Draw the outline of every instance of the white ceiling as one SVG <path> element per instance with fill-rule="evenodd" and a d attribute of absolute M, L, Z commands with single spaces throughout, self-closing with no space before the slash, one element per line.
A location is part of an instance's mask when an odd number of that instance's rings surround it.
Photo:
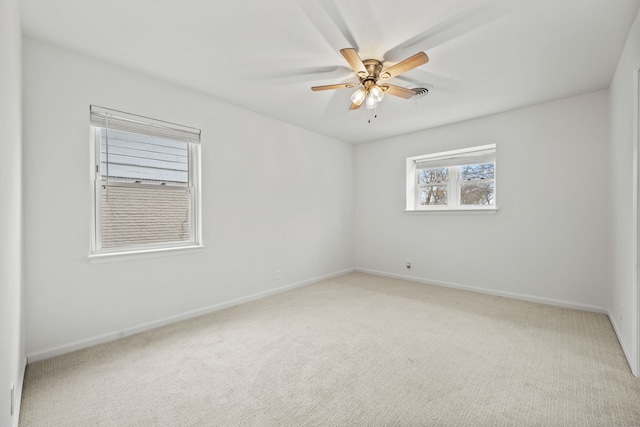
<path fill-rule="evenodd" d="M 640 0 L 300 0 L 243 0 L 237 1 L 203 0 L 20 0 L 24 34 L 161 78 L 306 129 L 352 143 L 365 142 L 608 87 L 627 36 L 640 6 Z M 387 95 L 377 108 L 377 118 L 368 123 L 370 112 L 364 108 L 349 112 L 351 89 L 311 92 L 310 86 L 357 81 L 338 49 L 356 47 L 362 59 L 374 58 L 390 65 L 423 50 L 430 56 L 430 62 L 390 82 L 405 87 L 433 86 L 432 92 L 426 97 L 407 100 Z"/>

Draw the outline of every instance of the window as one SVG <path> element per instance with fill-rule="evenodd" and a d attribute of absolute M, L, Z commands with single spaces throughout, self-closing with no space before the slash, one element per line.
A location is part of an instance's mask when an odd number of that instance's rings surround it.
<path fill-rule="evenodd" d="M 477 147 L 407 158 L 407 184 L 406 211 L 453 210 L 475 210 L 479 209 L 496 210 L 496 186 L 495 179 L 496 173 L 495 144 Z"/>
<path fill-rule="evenodd" d="M 94 211 L 91 255 L 107 255 L 159 251 L 200 246 L 199 172 L 200 130 L 182 126 L 91 105 L 90 113 L 92 144 L 94 148 L 92 173 L 94 181 L 93 189 Z"/>

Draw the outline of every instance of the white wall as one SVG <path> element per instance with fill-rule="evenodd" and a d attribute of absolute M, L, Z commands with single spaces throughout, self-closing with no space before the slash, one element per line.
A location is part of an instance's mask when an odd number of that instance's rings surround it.
<path fill-rule="evenodd" d="M 24 90 L 24 165 L 25 257 L 27 353 L 36 359 L 116 336 L 119 331 L 286 286 L 303 283 L 353 268 L 353 175 L 354 147 L 217 101 L 212 98 L 25 37 L 23 46 Z M 90 231 L 90 205 L 89 104 L 95 104 L 202 129 L 203 240 L 206 248 L 199 253 L 92 265 L 87 261 Z M 274 280 L 275 269 L 281 270 L 281 280 Z"/>
<path fill-rule="evenodd" d="M 634 221 L 634 192 L 638 193 L 634 186 L 634 159 L 637 155 L 637 105 L 638 101 L 637 72 L 640 67 L 640 18 L 637 17 L 630 32 L 610 87 L 611 121 L 612 205 L 612 283 L 609 296 L 609 307 L 613 323 L 624 351 L 636 376 L 640 375 L 638 339 L 638 312 L 637 255 L 634 248 L 636 236 Z"/>
<path fill-rule="evenodd" d="M 11 383 L 15 383 L 15 397 L 19 399 L 25 358 L 22 308 L 21 239 L 22 226 L 21 215 L 22 170 L 21 165 L 21 36 L 17 0 L 0 0 L 0 70 L 0 426 L 17 425 L 17 406 L 14 411 L 14 416 L 10 416 L 10 391 Z"/>
<path fill-rule="evenodd" d="M 604 311 L 606 307 L 606 285 L 609 279 L 608 250 L 609 156 L 608 91 L 597 92 L 357 146 L 355 174 L 356 202 L 356 268 L 440 284 L 463 287 L 564 305 Z M 487 144 L 497 143 L 497 203 L 499 210 L 496 214 L 424 213 L 405 213 L 405 157 Z M 405 261 L 412 261 L 412 270 L 405 269 Z"/>

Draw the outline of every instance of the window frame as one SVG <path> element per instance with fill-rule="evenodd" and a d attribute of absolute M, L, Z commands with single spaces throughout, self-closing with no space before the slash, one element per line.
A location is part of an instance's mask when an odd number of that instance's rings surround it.
<path fill-rule="evenodd" d="M 91 240 L 90 244 L 89 261 L 94 262 L 112 261 L 137 257 L 145 258 L 177 253 L 183 253 L 197 251 L 203 248 L 202 237 L 200 143 L 183 141 L 187 144 L 188 162 L 188 182 L 187 186 L 182 185 L 141 183 L 125 181 L 109 181 L 109 186 L 114 187 L 150 188 L 158 190 L 172 190 L 179 189 L 189 191 L 190 208 L 191 212 L 189 235 L 188 241 L 150 243 L 104 248 L 102 246 L 101 215 L 102 210 L 101 195 L 102 187 L 108 183 L 102 178 L 101 167 L 101 131 L 104 127 L 91 123 L 89 137 L 90 141 L 91 173 Z M 132 133 L 144 134 L 146 133 L 126 131 Z"/>
<path fill-rule="evenodd" d="M 496 190 L 495 178 L 496 174 L 496 164 L 495 159 L 493 162 L 469 163 L 470 164 L 461 165 L 457 167 L 457 202 L 460 207 L 472 207 L 495 206 Z M 493 191 L 494 205 L 467 205 L 462 203 L 462 189 L 463 185 L 474 183 L 493 183 Z M 494 166 L 494 177 L 492 178 L 477 179 L 467 180 L 462 180 L 462 167 L 469 165 L 480 164 L 489 164 L 492 163 Z"/>
<path fill-rule="evenodd" d="M 496 143 L 486 145 L 410 157 L 406 158 L 406 205 L 405 212 L 445 212 L 449 211 L 464 212 L 476 212 L 480 211 L 497 212 L 497 176 Z M 493 181 L 494 191 L 494 205 L 467 205 L 461 203 L 461 192 L 462 184 L 470 181 L 461 181 L 461 166 L 487 163 L 494 163 L 494 178 L 487 180 L 477 180 L 486 182 Z M 428 161 L 433 162 L 433 168 L 448 168 L 447 205 L 420 205 L 420 191 L 424 186 L 419 185 L 417 171 L 425 168 L 417 168 L 417 162 Z M 472 160 L 478 155 L 493 155 L 493 161 L 484 161 L 476 163 Z M 442 160 L 443 164 L 447 164 L 444 159 L 459 158 L 459 164 L 454 165 L 438 166 L 438 160 Z"/>
<path fill-rule="evenodd" d="M 428 184 L 421 184 L 417 174 L 418 168 L 414 169 L 415 192 L 414 194 L 415 202 L 416 206 L 446 207 L 451 199 L 451 195 L 454 190 L 453 184 L 454 180 L 451 179 L 451 168 L 446 166 L 447 172 L 447 181 L 436 182 Z M 446 187 L 446 191 L 447 205 L 424 205 L 420 204 L 422 189 L 430 187 Z M 446 169 L 435 166 L 431 169 Z"/>

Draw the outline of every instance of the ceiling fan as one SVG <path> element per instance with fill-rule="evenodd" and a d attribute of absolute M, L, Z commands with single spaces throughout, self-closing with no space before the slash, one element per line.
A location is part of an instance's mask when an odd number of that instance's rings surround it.
<path fill-rule="evenodd" d="M 381 61 L 370 59 L 362 60 L 354 48 L 344 48 L 339 51 L 359 78 L 359 83 L 345 83 L 312 87 L 311 91 L 318 91 L 359 87 L 351 96 L 351 110 L 359 109 L 364 102 L 367 109 L 375 109 L 386 93 L 403 98 L 408 99 L 416 95 L 414 90 L 387 83 L 386 81 L 390 79 L 427 63 L 429 59 L 425 52 L 420 52 L 390 67 L 383 70 Z"/>

